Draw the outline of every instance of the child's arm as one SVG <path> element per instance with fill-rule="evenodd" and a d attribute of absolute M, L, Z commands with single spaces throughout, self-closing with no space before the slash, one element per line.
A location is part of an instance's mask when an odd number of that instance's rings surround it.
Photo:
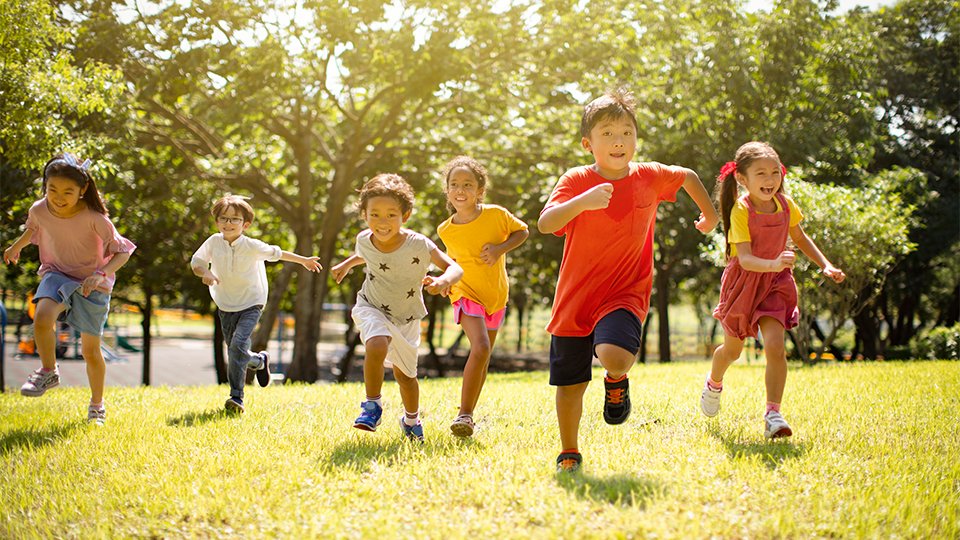
<path fill-rule="evenodd" d="M 106 276 L 113 274 L 129 260 L 131 256 L 131 252 L 119 252 L 114 254 L 110 260 L 96 273 L 86 278 L 82 285 L 81 293 L 85 297 L 104 281 L 107 279 Z"/>
<path fill-rule="evenodd" d="M 34 231 L 28 228 L 4 253 L 4 262 L 8 264 L 16 264 L 19 259 L 20 252 L 24 247 L 30 243 L 30 238 Z"/>
<path fill-rule="evenodd" d="M 319 257 L 305 257 L 291 252 L 283 251 L 280 260 L 285 261 L 295 262 L 300 264 L 310 271 L 314 272 L 318 272 L 323 268 L 319 262 Z"/>
<path fill-rule="evenodd" d="M 841 282 L 845 279 L 845 275 L 842 271 L 831 264 L 804 231 L 799 223 L 789 229 L 791 238 L 804 254 L 820 267 L 821 271 L 837 283 Z"/>
<path fill-rule="evenodd" d="M 785 250 L 775 259 L 762 259 L 752 254 L 752 247 L 750 242 L 744 242 L 735 244 L 740 265 L 745 270 L 756 272 L 779 272 L 786 268 L 793 268 L 795 260 L 795 253 L 789 250 Z"/>
<path fill-rule="evenodd" d="M 538 221 L 538 230 L 544 234 L 551 234 L 564 228 L 567 224 L 584 211 L 603 209 L 608 206 L 614 189 L 612 183 L 602 183 L 564 202 L 551 207 L 543 211 Z"/>
<path fill-rule="evenodd" d="M 708 193 L 705 189 L 697 174 L 690 169 L 686 169 L 686 178 L 682 186 L 685 191 L 689 194 L 701 211 L 699 218 L 695 223 L 695 227 L 702 233 L 706 233 L 714 229 L 718 224 L 720 219 Z"/>
<path fill-rule="evenodd" d="M 445 253 L 438 248 L 431 251 L 431 262 L 439 268 L 444 270 L 443 274 L 435 277 L 428 275 L 422 281 L 428 293 L 433 294 L 440 294 L 446 297 L 452 286 L 462 278 L 463 272 L 462 268 Z"/>
<path fill-rule="evenodd" d="M 352 267 L 365 264 L 365 260 L 355 253 L 345 260 L 331 269 L 331 274 L 337 283 L 339 284 Z"/>
<path fill-rule="evenodd" d="M 205 268 L 193 265 L 191 265 L 192 270 L 195 275 L 202 278 L 203 285 L 211 286 L 215 284 L 219 284 L 219 279 L 213 273 L 209 268 Z"/>
<path fill-rule="evenodd" d="M 494 265 L 500 257 L 519 246 L 528 238 L 529 234 L 528 230 L 524 229 L 512 232 L 503 243 L 499 244 L 487 243 L 481 248 L 480 259 L 489 266 Z"/>

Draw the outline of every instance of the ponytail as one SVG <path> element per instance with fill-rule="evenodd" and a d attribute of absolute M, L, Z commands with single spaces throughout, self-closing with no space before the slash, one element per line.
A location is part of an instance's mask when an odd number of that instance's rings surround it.
<path fill-rule="evenodd" d="M 734 161 L 727 162 L 722 168 L 714 189 L 714 195 L 719 207 L 723 226 L 725 243 L 725 255 L 728 259 L 730 255 L 729 235 L 731 210 L 736 203 L 739 191 L 736 173 L 746 176 L 748 168 L 756 159 L 771 157 L 780 162 L 779 155 L 768 143 L 756 141 L 752 141 L 744 144 L 737 150 Z M 777 192 L 783 192 L 785 185 L 783 179 Z M 786 176 L 786 170 L 782 163 L 780 164 L 782 175 Z"/>

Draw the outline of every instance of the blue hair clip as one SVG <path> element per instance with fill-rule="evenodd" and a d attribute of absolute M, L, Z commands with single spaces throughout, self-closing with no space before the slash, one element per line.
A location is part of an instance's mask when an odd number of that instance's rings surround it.
<path fill-rule="evenodd" d="M 92 164 L 92 162 L 89 158 L 84 160 L 82 163 L 78 163 L 76 156 L 74 154 L 65 152 L 62 157 L 51 162 L 47 167 L 57 164 L 62 163 L 82 170 L 87 171 Z"/>

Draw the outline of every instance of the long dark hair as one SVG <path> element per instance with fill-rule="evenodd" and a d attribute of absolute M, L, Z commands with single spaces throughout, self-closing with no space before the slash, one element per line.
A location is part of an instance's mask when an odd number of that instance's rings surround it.
<path fill-rule="evenodd" d="M 109 215 L 95 183 L 88 170 L 89 161 L 80 162 L 75 155 L 66 152 L 57 155 L 47 162 L 43 170 L 43 178 L 42 189 L 45 197 L 49 177 L 56 177 L 64 178 L 74 181 L 83 192 L 81 197 L 91 209 L 104 215 Z"/>
<path fill-rule="evenodd" d="M 460 155 L 449 161 L 443 166 L 441 174 L 444 176 L 445 182 L 443 192 L 448 194 L 450 175 L 455 169 L 464 168 L 472 172 L 477 182 L 478 198 L 478 203 L 482 201 L 488 182 L 488 175 L 486 169 L 474 158 L 464 155 Z M 448 200 L 446 206 L 449 211 L 455 211 L 454 207 Z"/>
<path fill-rule="evenodd" d="M 715 185 L 714 195 L 718 205 L 723 226 L 724 236 L 726 245 L 725 252 L 726 257 L 730 256 L 729 234 L 731 210 L 736 203 L 739 192 L 735 172 L 745 176 L 751 164 L 756 160 L 770 157 L 780 162 L 779 155 L 768 143 L 756 141 L 752 141 L 742 145 L 737 151 L 733 162 L 729 162 L 723 167 Z M 777 192 L 783 191 L 784 185 L 782 180 Z"/>

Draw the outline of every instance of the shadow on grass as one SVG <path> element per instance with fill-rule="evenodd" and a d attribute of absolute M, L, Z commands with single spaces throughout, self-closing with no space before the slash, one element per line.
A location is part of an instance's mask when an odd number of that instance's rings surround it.
<path fill-rule="evenodd" d="M 55 444 L 86 424 L 80 421 L 62 425 L 54 426 L 43 429 L 27 428 L 15 430 L 5 434 L 0 439 L 0 456 L 7 456 L 13 448 L 22 447 L 35 448 Z"/>
<path fill-rule="evenodd" d="M 663 492 L 663 486 L 657 482 L 644 478 L 640 478 L 626 474 L 619 474 L 602 478 L 583 473 L 582 471 L 574 473 L 561 473 L 557 475 L 557 481 L 560 486 L 582 499 L 587 499 L 601 503 L 642 508 L 657 494 Z"/>
<path fill-rule="evenodd" d="M 744 437 L 742 433 L 726 433 L 716 426 L 711 426 L 709 430 L 710 434 L 724 445 L 731 458 L 740 460 L 758 458 L 769 470 L 777 470 L 785 461 L 802 457 L 808 451 L 809 443 L 803 442 L 797 442 L 789 438 L 783 438 L 770 441 L 766 440 L 758 440 Z"/>
<path fill-rule="evenodd" d="M 224 409 L 217 409 L 200 412 L 189 412 L 176 417 L 167 418 L 167 426 L 186 427 L 190 427 L 196 425 L 201 425 L 213 421 L 239 417 L 239 413 L 230 412 Z"/>
<path fill-rule="evenodd" d="M 485 445 L 471 438 L 447 438 L 429 439 L 423 444 L 404 439 L 399 433 L 365 433 L 358 430 L 356 436 L 342 442 L 318 459 L 319 465 L 331 468 L 351 467 L 359 472 L 367 471 L 377 463 L 387 467 L 395 465 L 401 466 L 414 454 L 421 454 L 427 456 L 447 456 L 467 449 L 476 452 L 485 450 Z"/>

